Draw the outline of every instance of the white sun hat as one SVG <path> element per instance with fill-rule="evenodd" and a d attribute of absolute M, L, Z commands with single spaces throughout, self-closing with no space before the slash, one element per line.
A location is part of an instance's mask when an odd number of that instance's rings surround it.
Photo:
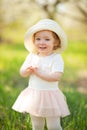
<path fill-rule="evenodd" d="M 25 34 L 24 41 L 25 48 L 30 52 L 35 52 L 36 50 L 36 49 L 33 42 L 33 35 L 37 32 L 43 30 L 48 30 L 52 31 L 56 33 L 60 39 L 61 45 L 61 47 L 55 50 L 57 53 L 62 53 L 67 47 L 67 38 L 65 33 L 58 23 L 53 20 L 49 19 L 43 19 L 41 20 L 30 28 L 29 29 Z"/>

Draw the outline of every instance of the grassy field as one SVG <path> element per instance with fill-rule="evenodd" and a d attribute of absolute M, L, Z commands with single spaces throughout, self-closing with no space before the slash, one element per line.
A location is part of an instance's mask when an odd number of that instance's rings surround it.
<path fill-rule="evenodd" d="M 31 122 L 30 118 L 28 114 L 21 114 L 14 111 L 11 108 L 14 102 L 18 95 L 27 85 L 27 83 L 28 79 L 23 79 L 19 74 L 19 69 L 24 60 L 28 53 L 25 49 L 23 45 L 23 43 L 17 43 L 17 42 L 14 44 L 5 44 L 5 43 L 0 45 L 0 130 L 32 130 Z M 64 130 L 87 130 L 87 97 L 86 92 L 87 92 L 86 88 L 87 84 L 86 80 L 83 84 L 83 81 L 87 78 L 85 74 L 87 71 L 86 69 L 87 65 L 87 43 L 83 42 L 84 41 L 77 42 L 69 41 L 69 46 L 66 52 L 62 54 L 65 62 L 65 72 L 60 83 L 60 89 L 62 90 L 66 97 L 68 102 L 71 113 L 71 115 L 62 119 L 62 125 Z"/>

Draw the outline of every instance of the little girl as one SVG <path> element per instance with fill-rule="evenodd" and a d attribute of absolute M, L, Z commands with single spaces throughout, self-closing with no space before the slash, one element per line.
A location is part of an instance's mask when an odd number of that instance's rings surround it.
<path fill-rule="evenodd" d="M 60 118 L 66 116 L 70 114 L 64 95 L 58 87 L 58 83 L 60 80 L 64 70 L 64 63 L 62 58 L 60 54 L 61 53 L 66 49 L 67 45 L 67 40 L 66 36 L 64 32 L 58 24 L 54 21 L 50 19 L 43 19 L 33 26 L 27 31 L 25 35 L 24 44 L 27 50 L 30 52 L 25 61 L 20 69 L 20 75 L 24 77 L 30 76 L 29 77 L 29 82 L 28 87 L 23 90 L 18 97 L 12 108 L 16 111 L 24 113 L 25 112 L 29 113 L 31 117 L 32 125 L 32 130 L 44 130 L 45 119 L 46 121 L 48 130 L 62 130 L 62 128 L 60 122 Z"/>

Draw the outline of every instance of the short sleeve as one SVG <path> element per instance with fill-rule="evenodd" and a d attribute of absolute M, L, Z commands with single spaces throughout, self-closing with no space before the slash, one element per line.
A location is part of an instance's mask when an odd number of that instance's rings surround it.
<path fill-rule="evenodd" d="M 55 56 L 53 59 L 52 70 L 52 72 L 64 72 L 64 62 L 61 55 L 60 54 L 58 54 L 56 55 Z"/>

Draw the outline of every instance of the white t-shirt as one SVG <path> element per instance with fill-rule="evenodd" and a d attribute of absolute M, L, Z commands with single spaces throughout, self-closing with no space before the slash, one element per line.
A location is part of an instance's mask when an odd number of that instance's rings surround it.
<path fill-rule="evenodd" d="M 63 72 L 64 70 L 64 63 L 62 58 L 60 54 L 58 54 L 54 53 L 48 56 L 42 57 L 36 54 L 32 53 L 30 53 L 27 57 L 20 70 L 21 71 L 23 71 L 30 66 L 37 67 L 39 68 L 39 71 L 43 71 L 47 73 L 52 72 Z M 30 74 L 29 83 L 29 87 L 34 89 L 43 90 L 54 90 L 58 89 L 58 82 L 50 82 L 42 79 L 33 74 L 31 76 Z"/>

